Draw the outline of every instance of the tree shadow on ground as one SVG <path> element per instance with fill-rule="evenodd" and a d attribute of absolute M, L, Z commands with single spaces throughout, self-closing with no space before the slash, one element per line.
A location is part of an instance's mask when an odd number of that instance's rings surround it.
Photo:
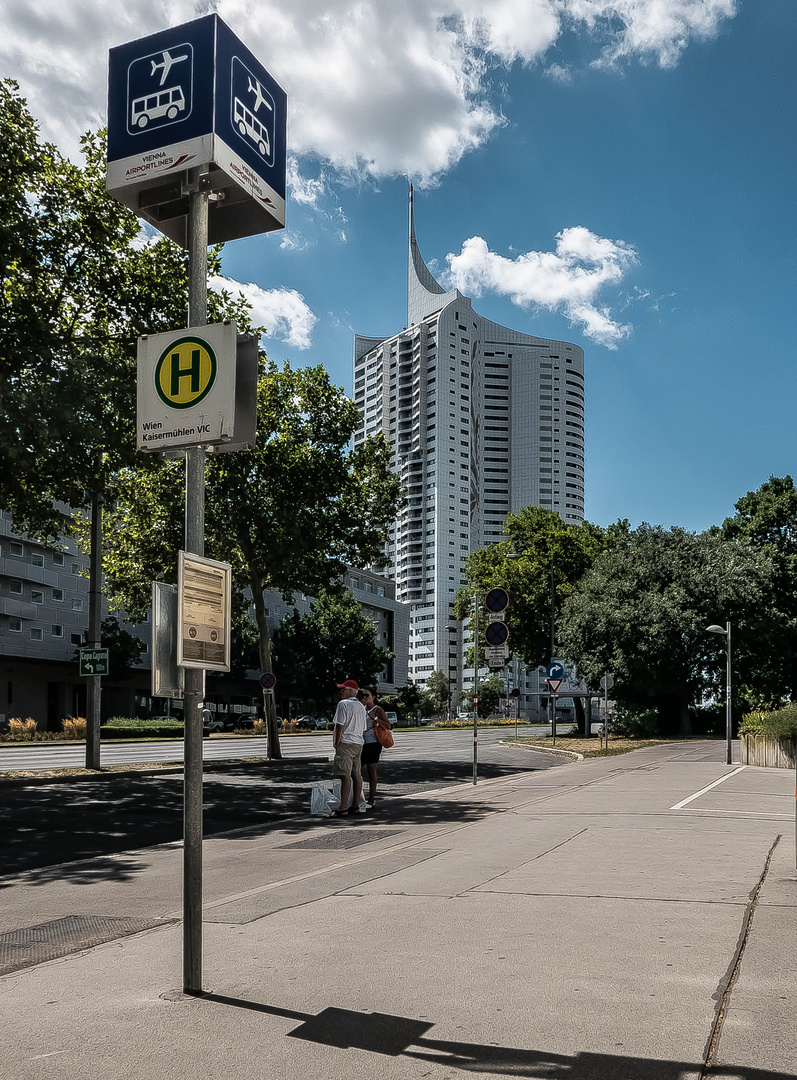
<path fill-rule="evenodd" d="M 16 883 L 22 874 L 39 885 L 60 879 L 85 884 L 92 880 L 125 880 L 121 875 L 139 872 L 134 862 L 127 869 L 111 855 L 181 841 L 183 802 L 182 775 L 150 775 L 114 776 L 71 783 L 0 788 L 0 820 L 3 829 L 0 844 L 0 888 Z M 242 829 L 265 833 L 276 828 L 299 832 L 331 825 L 329 819 L 309 817 L 311 783 L 331 777 L 329 763 L 285 762 L 214 764 L 206 768 L 204 783 L 204 831 L 206 838 Z M 470 762 L 398 762 L 380 768 L 380 796 L 378 813 L 334 822 L 345 827 L 360 821 L 390 825 L 437 824 L 474 819 L 488 812 L 483 808 L 450 800 L 394 799 L 398 796 L 467 782 L 473 776 Z M 485 780 L 534 770 L 484 763 L 479 775 Z"/>
<path fill-rule="evenodd" d="M 299 1026 L 285 1035 L 335 1048 L 357 1049 L 393 1057 L 401 1056 L 467 1072 L 542 1079 L 550 1077 L 559 1080 L 682 1080 L 704 1074 L 704 1063 L 644 1058 L 584 1051 L 571 1055 L 552 1053 L 540 1050 L 427 1038 L 427 1032 L 435 1025 L 427 1020 L 329 1007 L 315 1015 L 209 992 L 198 996 L 201 1000 L 300 1021 Z M 708 1073 L 733 1075 L 734 1080 L 793 1080 L 792 1075 L 763 1069 L 728 1066 L 715 1068 Z"/>

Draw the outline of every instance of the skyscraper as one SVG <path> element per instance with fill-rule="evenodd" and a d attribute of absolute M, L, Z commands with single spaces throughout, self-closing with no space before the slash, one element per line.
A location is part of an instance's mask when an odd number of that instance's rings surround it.
<path fill-rule="evenodd" d="M 451 605 L 462 578 L 464 561 L 472 550 L 501 539 L 505 515 L 532 503 L 558 512 L 566 523 L 582 522 L 584 504 L 584 353 L 577 345 L 520 333 L 479 316 L 459 290 L 446 291 L 434 278 L 420 255 L 415 234 L 413 204 L 410 190 L 408 290 L 408 325 L 404 331 L 386 338 L 356 336 L 354 352 L 354 396 L 363 418 L 354 441 L 382 432 L 393 447 L 393 467 L 404 482 L 408 500 L 392 530 L 386 556 L 397 585 L 397 599 L 411 604 L 410 680 L 422 684 L 433 670 L 451 670 Z"/>

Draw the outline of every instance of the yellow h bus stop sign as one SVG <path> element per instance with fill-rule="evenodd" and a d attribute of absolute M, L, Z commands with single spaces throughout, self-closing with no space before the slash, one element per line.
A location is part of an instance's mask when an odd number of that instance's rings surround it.
<path fill-rule="evenodd" d="M 138 348 L 137 421 L 137 449 L 155 452 L 200 445 L 223 445 L 231 440 L 235 429 L 236 405 L 236 357 L 237 329 L 235 323 L 229 322 L 140 337 Z"/>

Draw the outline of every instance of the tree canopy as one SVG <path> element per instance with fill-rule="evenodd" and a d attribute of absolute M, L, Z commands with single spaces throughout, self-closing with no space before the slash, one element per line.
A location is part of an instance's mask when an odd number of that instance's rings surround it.
<path fill-rule="evenodd" d="M 135 461 L 136 351 L 138 335 L 183 327 L 187 308 L 187 254 L 168 239 L 147 239 L 137 217 L 105 191 L 105 132 L 89 133 L 82 139 L 83 164 L 74 164 L 42 139 L 15 82 L 0 79 L 0 417 L 0 504 L 11 513 L 15 526 L 49 542 L 74 529 L 72 519 L 57 502 L 76 509 L 88 505 L 92 495 L 104 494 L 118 469 Z M 242 331 L 249 328 L 249 314 L 241 302 L 223 294 L 209 296 L 211 318 L 236 318 Z M 220 249 L 210 251 L 209 271 L 220 271 Z"/>
<path fill-rule="evenodd" d="M 464 566 L 467 584 L 457 595 L 455 606 L 456 618 L 471 618 L 474 591 L 483 592 L 498 586 L 508 589 L 510 599 L 506 614 L 511 650 L 531 667 L 548 663 L 552 657 L 551 640 L 552 609 L 554 619 L 565 601 L 599 553 L 618 541 L 627 531 L 627 522 L 620 522 L 606 530 L 586 522 L 582 524 L 566 524 L 556 512 L 534 506 L 527 506 L 517 513 L 508 515 L 504 525 L 505 541 L 489 545 L 472 553 Z M 482 630 L 488 621 L 486 614 L 480 621 Z"/>
<path fill-rule="evenodd" d="M 306 615 L 302 615 L 296 610 L 284 619 L 274 636 L 274 667 L 279 673 L 283 692 L 293 697 L 309 698 L 328 707 L 335 699 L 336 685 L 344 679 L 352 678 L 362 685 L 374 683 L 393 654 L 376 642 L 374 624 L 357 601 L 345 588 L 337 591 L 323 590 L 314 598 Z"/>
<path fill-rule="evenodd" d="M 559 629 L 562 653 L 575 662 L 593 689 L 605 673 L 614 675 L 613 694 L 618 703 L 638 710 L 656 708 L 664 729 L 676 735 L 689 733 L 689 706 L 711 695 L 723 695 L 725 655 L 720 638 L 706 632 L 707 625 L 731 620 L 733 631 L 734 684 L 750 683 L 770 649 L 776 649 L 781 626 L 772 618 L 773 566 L 768 554 L 746 543 L 725 541 L 718 535 L 691 533 L 683 529 L 644 525 L 628 533 L 626 540 L 599 555 L 565 602 Z"/>

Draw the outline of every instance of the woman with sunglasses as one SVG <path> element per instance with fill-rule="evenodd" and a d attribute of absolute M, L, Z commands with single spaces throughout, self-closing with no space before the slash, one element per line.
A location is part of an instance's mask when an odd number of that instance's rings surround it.
<path fill-rule="evenodd" d="M 377 766 L 382 749 L 374 730 L 375 725 L 381 725 L 390 730 L 390 723 L 383 709 L 377 702 L 377 691 L 375 686 L 368 686 L 360 689 L 358 696 L 365 708 L 367 713 L 366 727 L 362 737 L 364 741 L 361 760 L 362 765 L 367 771 L 369 789 L 367 803 L 368 809 L 373 809 L 375 801 L 377 785 Z"/>

